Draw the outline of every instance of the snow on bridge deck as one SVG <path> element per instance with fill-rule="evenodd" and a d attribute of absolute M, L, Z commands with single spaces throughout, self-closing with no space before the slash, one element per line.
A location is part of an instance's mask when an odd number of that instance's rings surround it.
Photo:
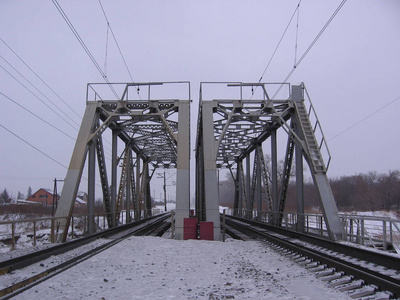
<path fill-rule="evenodd" d="M 190 240 L 182 241 L 153 237 L 131 237 L 115 246 L 52 278 L 19 295 L 15 299 L 94 299 L 286 299 L 350 299 L 344 294 L 330 288 L 311 273 L 260 242 L 254 241 L 238 241 L 230 239 L 224 242 Z"/>

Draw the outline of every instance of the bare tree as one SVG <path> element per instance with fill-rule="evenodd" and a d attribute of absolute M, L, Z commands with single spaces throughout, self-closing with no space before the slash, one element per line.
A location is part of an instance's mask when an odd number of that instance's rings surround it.
<path fill-rule="evenodd" d="M 337 206 L 339 210 L 348 210 L 354 208 L 354 197 L 356 185 L 354 177 L 344 176 L 339 178 L 330 179 L 330 183 L 336 202 Z"/>
<path fill-rule="evenodd" d="M 378 181 L 379 185 L 378 186 L 379 191 L 381 196 L 382 208 L 388 210 L 396 206 L 398 209 L 400 202 L 400 173 L 399 169 L 394 171 L 389 171 L 389 174 L 384 174 L 379 176 Z"/>

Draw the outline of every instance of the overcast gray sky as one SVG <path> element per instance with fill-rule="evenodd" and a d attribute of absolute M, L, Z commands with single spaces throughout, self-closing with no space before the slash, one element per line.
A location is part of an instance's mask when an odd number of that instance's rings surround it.
<path fill-rule="evenodd" d="M 30 185 L 34 191 L 41 187 L 52 188 L 54 178 L 64 178 L 70 158 L 79 126 L 85 107 L 86 86 L 87 82 L 105 82 L 51 1 L 39 0 L 24 1 L 12 0 L 0 0 L 0 93 L 0 172 L 0 190 L 7 188 L 15 197 L 18 191 L 25 193 Z M 381 173 L 400 168 L 399 150 L 400 72 L 400 0 L 348 0 L 288 81 L 293 84 L 304 82 L 319 115 L 333 158 L 328 175 L 332 177 L 355 174 L 374 170 Z M 199 83 L 203 81 L 230 81 L 257 82 L 265 69 L 299 1 L 295 0 L 274 1 L 262 0 L 238 1 L 234 0 L 204 1 L 155 1 L 101 0 L 134 82 L 187 80 L 192 84 L 192 127 L 196 126 Z M 127 82 L 131 80 L 110 33 L 106 57 L 107 24 L 98 0 L 58 0 L 61 6 L 92 54 L 111 82 Z M 342 1 L 303 0 L 300 5 L 297 42 L 297 59 L 302 55 Z M 282 82 L 294 65 L 297 21 L 296 15 L 263 78 L 264 82 Z M 15 55 L 12 50 L 58 94 L 49 90 Z M 58 162 L 53 161 L 14 136 L 20 137 Z M 31 114 L 33 113 L 48 122 L 52 127 Z M 24 88 L 16 79 L 29 89 Z"/>

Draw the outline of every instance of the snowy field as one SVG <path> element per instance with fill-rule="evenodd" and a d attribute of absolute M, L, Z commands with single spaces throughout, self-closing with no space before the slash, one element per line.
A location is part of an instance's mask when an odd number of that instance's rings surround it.
<path fill-rule="evenodd" d="M 16 299 L 305 299 L 350 299 L 347 295 L 333 289 L 319 279 L 312 273 L 276 252 L 263 243 L 255 241 L 238 241 L 230 239 L 224 242 L 190 240 L 182 241 L 153 237 L 132 237 L 109 249 L 13 298 Z M 42 268 L 38 264 L 37 273 Z"/>

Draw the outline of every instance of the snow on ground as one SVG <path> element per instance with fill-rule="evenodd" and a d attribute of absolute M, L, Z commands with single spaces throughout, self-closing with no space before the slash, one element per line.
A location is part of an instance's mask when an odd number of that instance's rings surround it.
<path fill-rule="evenodd" d="M 369 217 L 376 217 L 389 218 L 393 220 L 397 220 L 399 219 L 399 215 L 398 211 L 360 211 L 362 212 L 357 211 L 353 211 L 349 213 L 345 213 L 345 214 L 362 216 Z"/>
<path fill-rule="evenodd" d="M 258 241 L 240 241 L 229 239 L 225 242 L 189 240 L 181 241 L 155 237 L 131 237 L 115 246 L 48 280 L 15 297 L 15 299 L 279 299 L 350 299 L 347 295 L 328 287 L 328 285 L 315 277 L 312 273 Z M 42 268 L 37 265 L 37 273 Z"/>

